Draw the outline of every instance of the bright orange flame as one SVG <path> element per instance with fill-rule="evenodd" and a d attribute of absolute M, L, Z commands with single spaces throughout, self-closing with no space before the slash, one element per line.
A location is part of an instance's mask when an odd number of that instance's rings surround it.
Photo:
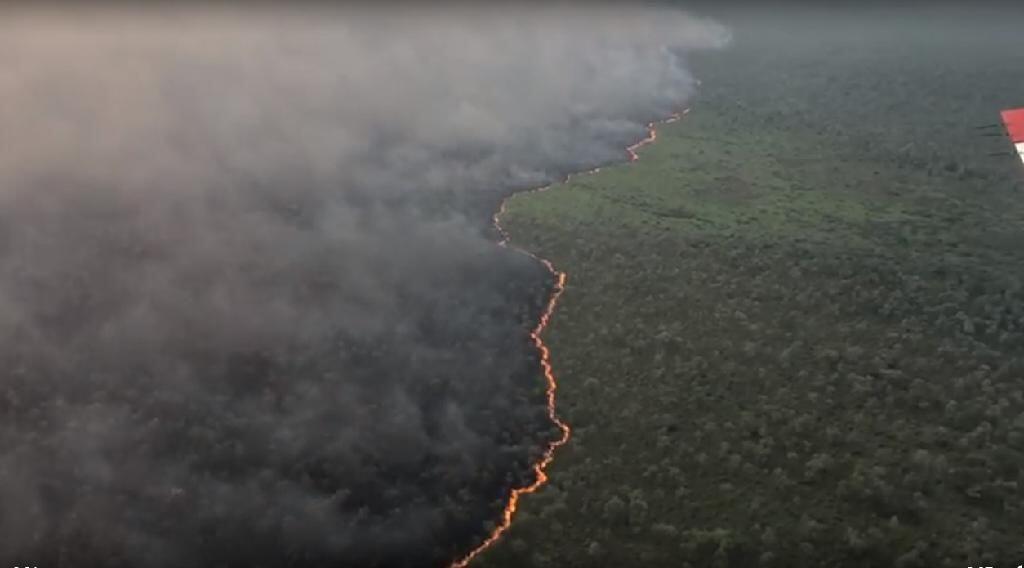
<path fill-rule="evenodd" d="M 521 496 L 535 492 L 549 480 L 545 470 L 554 458 L 555 451 L 568 442 L 571 432 L 570 426 L 558 416 L 556 409 L 557 382 L 550 360 L 550 351 L 542 339 L 542 334 L 548 324 L 567 282 L 567 274 L 557 270 L 551 262 L 524 249 L 509 245 L 509 236 L 499 221 L 507 209 L 508 197 L 501 202 L 498 210 L 493 216 L 493 224 L 500 237 L 499 245 L 516 251 L 540 262 L 555 278 L 556 282 L 547 304 L 530 336 L 541 356 L 541 364 L 546 383 L 547 411 L 549 419 L 556 425 L 560 433 L 558 438 L 549 443 L 540 460 L 533 465 L 535 480 L 527 486 L 512 489 L 502 515 L 501 521 L 483 542 L 460 559 L 451 564 L 450 568 L 465 568 L 477 557 L 499 540 L 510 527 Z M 657 140 L 656 122 L 648 123 L 648 133 L 645 138 L 627 147 L 626 152 L 631 163 L 639 159 L 637 150 Z M 677 121 L 690 110 L 686 109 L 681 113 L 675 113 L 661 122 L 667 124 Z M 581 174 L 597 173 L 601 168 L 594 168 Z M 528 191 L 543 191 L 549 189 L 550 185 Z M 563 182 L 567 182 L 574 176 L 569 174 Z"/>

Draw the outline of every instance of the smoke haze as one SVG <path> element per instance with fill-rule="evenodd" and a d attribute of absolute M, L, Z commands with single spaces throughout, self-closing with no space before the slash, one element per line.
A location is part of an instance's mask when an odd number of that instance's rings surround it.
<path fill-rule="evenodd" d="M 681 106 L 694 86 L 683 59 L 687 50 L 722 45 L 728 34 L 715 24 L 663 9 L 521 8 L 364 11 L 359 9 L 295 9 L 5 10 L 0 19 L 0 536 L 0 561 L 51 566 L 280 566 L 286 564 L 425 565 L 453 557 L 494 513 L 493 501 L 533 457 L 547 425 L 527 330 L 543 298 L 542 268 L 495 247 L 488 233 L 489 212 L 508 191 L 550 182 L 560 174 L 621 158 L 623 145 L 643 135 L 645 122 Z"/>

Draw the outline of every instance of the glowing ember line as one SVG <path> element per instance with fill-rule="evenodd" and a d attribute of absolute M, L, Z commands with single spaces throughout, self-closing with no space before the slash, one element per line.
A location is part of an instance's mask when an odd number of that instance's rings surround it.
<path fill-rule="evenodd" d="M 460 559 L 451 564 L 449 568 L 466 568 L 472 561 L 498 541 L 510 527 L 520 499 L 523 495 L 533 493 L 542 487 L 549 479 L 545 470 L 553 460 L 555 451 L 568 442 L 572 432 L 570 426 L 558 416 L 556 409 L 557 382 L 550 360 L 550 350 L 544 342 L 542 336 L 565 288 L 568 274 L 557 270 L 551 262 L 526 250 L 509 244 L 510 237 L 499 221 L 507 207 L 509 195 L 501 203 L 492 220 L 500 239 L 499 245 L 523 254 L 541 263 L 555 278 L 555 286 L 535 328 L 531 331 L 530 336 L 541 356 L 540 360 L 546 383 L 547 411 L 549 419 L 560 431 L 559 437 L 549 443 L 541 458 L 533 466 L 535 480 L 528 485 L 512 489 L 502 515 L 501 521 L 483 542 Z M 647 137 L 627 147 L 626 152 L 630 162 L 639 160 L 638 149 L 657 141 L 656 121 L 647 125 Z M 660 122 L 666 124 L 674 123 L 690 111 L 686 109 L 681 113 L 675 113 Z M 536 192 L 548 190 L 553 184 L 532 189 L 526 192 Z M 584 175 L 599 172 L 600 167 L 580 173 Z M 568 183 L 575 175 L 569 174 L 562 183 Z"/>

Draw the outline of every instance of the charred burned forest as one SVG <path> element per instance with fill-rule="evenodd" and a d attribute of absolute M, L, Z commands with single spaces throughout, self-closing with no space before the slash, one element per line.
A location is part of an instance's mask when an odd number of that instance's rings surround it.
<path fill-rule="evenodd" d="M 477 3 L 332 7 L 322 3 L 87 5 L 0 6 L 0 565 L 63 568 L 491 567 L 916 567 L 1017 566 L 1024 553 L 1024 173 L 1005 140 L 985 129 L 1003 108 L 1024 105 L 1019 9 L 862 6 L 858 9 L 677 7 L 670 3 L 505 3 L 500 7 Z M 555 453 L 550 390 L 557 378 L 556 410 L 573 434 Z M 632 163 L 625 149 L 648 135 L 647 124 L 686 109 L 685 118 L 660 126 Z"/>
<path fill-rule="evenodd" d="M 490 220 L 506 194 L 554 182 L 564 174 L 622 158 L 623 147 L 646 134 L 646 122 L 686 103 L 695 85 L 685 63 L 688 52 L 724 45 L 729 33 L 719 25 L 670 8 L 436 6 L 328 6 L 321 3 L 246 4 L 91 3 L 72 6 L 12 4 L 0 8 L 0 565 L 62 568 L 231 567 L 414 567 L 450 565 L 490 536 L 513 488 L 534 482 L 534 465 L 553 436 L 539 352 L 531 336 L 553 286 L 551 273 L 535 259 L 498 246 Z"/>

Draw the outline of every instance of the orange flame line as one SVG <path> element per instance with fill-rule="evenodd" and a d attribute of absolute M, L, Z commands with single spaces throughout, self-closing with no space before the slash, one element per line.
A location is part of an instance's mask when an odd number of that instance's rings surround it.
<path fill-rule="evenodd" d="M 451 564 L 449 568 L 466 568 L 472 561 L 498 541 L 510 527 L 520 499 L 523 495 L 534 493 L 550 480 L 545 470 L 553 460 L 555 451 L 568 442 L 572 432 L 570 426 L 558 416 L 556 409 L 557 382 L 550 360 L 550 350 L 542 339 L 542 334 L 547 326 L 561 296 L 565 289 L 568 274 L 557 270 L 551 262 L 526 250 L 509 244 L 510 237 L 499 221 L 505 212 L 510 195 L 502 201 L 497 212 L 492 216 L 493 224 L 500 237 L 499 245 L 514 250 L 539 262 L 555 277 L 556 282 L 547 304 L 530 336 L 541 355 L 541 364 L 546 382 L 547 411 L 549 419 L 556 425 L 560 432 L 559 437 L 549 443 L 540 460 L 533 465 L 535 480 L 528 485 L 512 489 L 502 515 L 501 522 L 484 541 L 460 559 Z M 647 125 L 648 134 L 645 138 L 627 147 L 626 152 L 630 162 L 639 160 L 638 149 L 657 141 L 656 121 Z M 690 110 L 686 109 L 681 113 L 675 113 L 660 122 L 666 124 L 676 122 Z M 527 193 L 548 190 L 552 185 L 529 189 Z M 580 173 L 584 175 L 599 172 L 599 167 Z M 568 183 L 574 176 L 570 173 L 562 183 Z"/>

